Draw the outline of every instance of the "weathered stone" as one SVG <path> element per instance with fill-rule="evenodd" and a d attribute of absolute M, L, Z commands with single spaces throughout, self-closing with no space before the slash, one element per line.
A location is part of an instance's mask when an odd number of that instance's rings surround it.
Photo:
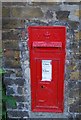
<path fill-rule="evenodd" d="M 38 6 L 36 5 L 41 6 L 48 6 L 59 5 L 62 3 L 58 2 L 48 2 L 50 1 L 46 2 L 41 2 L 43 1 L 39 2 L 32 2 L 33 5 Z"/>
<path fill-rule="evenodd" d="M 17 108 L 20 110 L 23 110 L 24 108 L 24 103 L 21 103 L 21 102 L 17 104 Z"/>
<path fill-rule="evenodd" d="M 27 102 L 25 98 L 25 96 L 14 96 L 17 102 Z"/>
<path fill-rule="evenodd" d="M 24 94 L 24 88 L 22 87 L 18 87 L 17 92 L 18 90 L 18 94 Z"/>
<path fill-rule="evenodd" d="M 21 67 L 20 60 L 17 60 L 9 58 L 10 59 L 5 59 L 5 62 L 4 67 L 11 68 L 20 68 Z"/>
<path fill-rule="evenodd" d="M 5 53 L 4 51 L 4 56 L 6 59 L 11 58 L 15 58 L 13 59 L 18 60 L 20 58 L 19 54 L 20 56 L 20 52 L 19 51 L 15 51 L 6 49 Z"/>
<path fill-rule="evenodd" d="M 6 7 L 4 6 L 8 7 L 11 6 L 12 7 L 17 6 L 21 7 L 19 6 L 24 6 L 28 3 L 24 2 L 15 2 L 11 1 L 13 2 L 9 1 L 11 2 L 2 2 L 2 7 Z"/>
<path fill-rule="evenodd" d="M 76 21 L 69 21 L 69 23 L 73 30 L 77 30 L 80 23 Z"/>
<path fill-rule="evenodd" d="M 24 85 L 25 80 L 22 78 L 17 78 L 13 80 L 14 79 L 10 79 L 10 77 L 8 78 L 4 78 L 5 84 L 6 86 L 10 85 L 10 86 L 14 84 L 21 86 L 25 86 Z"/>
<path fill-rule="evenodd" d="M 27 18 L 39 17 L 43 17 L 43 13 L 41 9 L 39 7 L 35 8 L 37 7 L 27 7 L 23 8 L 25 7 L 20 8 L 14 7 L 16 8 L 12 8 L 12 16 L 14 17 Z"/>
<path fill-rule="evenodd" d="M 80 19 L 81 17 L 81 10 L 76 10 L 75 13 L 75 15 L 79 17 Z"/>
<path fill-rule="evenodd" d="M 29 116 L 28 112 L 26 111 L 8 111 L 9 118 L 13 118 L 14 117 L 18 118 L 18 117 L 22 119 L 24 118 L 22 117 L 24 117 L 28 118 Z"/>
<path fill-rule="evenodd" d="M 54 18 L 53 17 L 53 12 L 51 10 L 47 10 L 46 15 L 45 13 L 45 18 L 48 19 Z"/>
<path fill-rule="evenodd" d="M 7 39 L 7 40 L 18 40 L 18 35 L 17 34 L 18 31 L 14 31 L 14 30 L 9 31 L 7 30 L 2 32 L 2 39 L 5 40 Z M 7 31 L 8 31 L 8 32 Z"/>
<path fill-rule="evenodd" d="M 76 32 L 75 35 L 75 39 L 78 40 L 76 41 L 81 40 L 81 30 L 80 32 Z"/>
<path fill-rule="evenodd" d="M 15 93 L 12 87 L 6 87 L 7 93 L 7 95 L 11 95 Z"/>
<path fill-rule="evenodd" d="M 10 8 L 6 7 L 2 7 L 2 17 L 10 17 Z"/>
<path fill-rule="evenodd" d="M 69 109 L 70 107 L 69 111 L 72 112 L 79 112 L 79 83 L 75 81 L 69 81 L 68 87 L 69 91 L 68 89 L 69 93 L 68 91 L 69 95 L 68 97 L 70 97 L 68 99 Z"/>
<path fill-rule="evenodd" d="M 10 51 L 6 49 L 20 50 L 19 49 L 19 45 L 17 40 L 4 40 L 3 42 L 2 40 L 3 49 L 6 55 L 7 50 L 8 51 Z M 13 52 L 13 51 L 12 50 L 12 52 Z"/>
<path fill-rule="evenodd" d="M 69 11 L 56 11 L 56 18 L 60 20 L 64 20 L 62 19 L 67 20 L 70 13 Z"/>
<path fill-rule="evenodd" d="M 71 112 L 75 112 L 79 113 L 79 109 L 80 111 L 79 106 L 79 102 L 77 101 L 78 102 L 73 102 L 75 103 L 71 105 L 69 111 Z"/>
<path fill-rule="evenodd" d="M 74 71 L 76 72 L 71 72 L 70 76 L 70 80 L 79 80 L 79 71 Z"/>
<path fill-rule="evenodd" d="M 22 24 L 24 24 L 24 20 L 23 19 L 13 18 L 15 19 L 7 18 L 9 19 L 3 18 L 2 19 L 2 28 L 4 29 L 8 29 L 21 28 L 25 25 Z"/>

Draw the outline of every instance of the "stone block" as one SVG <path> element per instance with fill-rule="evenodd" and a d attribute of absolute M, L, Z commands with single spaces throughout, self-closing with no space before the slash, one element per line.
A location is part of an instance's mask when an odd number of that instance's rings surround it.
<path fill-rule="evenodd" d="M 18 104 L 17 102 L 17 107 L 19 110 L 23 110 L 24 108 L 24 103 L 19 102 Z"/>
<path fill-rule="evenodd" d="M 79 22 L 75 21 L 69 21 L 69 23 L 73 30 L 77 30 L 79 25 Z"/>
<path fill-rule="evenodd" d="M 23 94 L 24 96 L 24 88 L 22 87 L 18 87 L 17 92 L 18 90 L 18 94 Z"/>
<path fill-rule="evenodd" d="M 18 51 L 6 49 L 4 53 L 5 54 L 3 54 L 6 59 L 11 58 L 16 59 L 14 60 L 19 60 L 20 58 L 20 52 Z"/>
<path fill-rule="evenodd" d="M 13 17 L 17 17 L 18 19 L 18 17 L 23 18 L 29 18 L 38 17 L 39 18 L 43 17 L 43 13 L 40 7 L 34 7 L 30 6 L 30 8 L 28 5 L 27 7 L 17 8 L 19 7 L 12 8 L 11 13 Z"/>
<path fill-rule="evenodd" d="M 21 68 L 20 60 L 13 59 L 9 58 L 10 59 L 5 59 L 4 62 L 4 67 L 7 68 L 5 67 L 10 68 Z"/>
<path fill-rule="evenodd" d="M 79 67 L 79 66 L 76 60 L 71 61 L 70 59 L 69 64 L 66 65 L 67 68 L 66 69 L 71 72 L 71 71 L 75 71 L 80 68 Z"/>
<path fill-rule="evenodd" d="M 70 75 L 70 80 L 79 80 L 79 71 L 74 71 L 76 72 L 71 72 Z"/>
<path fill-rule="evenodd" d="M 17 110 L 14 111 L 10 110 L 12 111 L 8 111 L 8 114 L 9 118 L 13 118 L 14 117 L 18 118 L 18 117 L 22 119 L 25 117 L 28 118 L 29 116 L 28 112 L 26 111 L 15 111 Z"/>
<path fill-rule="evenodd" d="M 10 18 L 6 19 L 7 18 L 2 18 L 2 28 L 5 29 L 11 29 L 18 28 L 22 28 L 22 24 L 24 24 L 24 20 L 20 18 L 21 19 L 16 18 L 12 19 L 14 18 Z"/>
<path fill-rule="evenodd" d="M 69 111 L 72 112 L 79 112 L 79 83 L 76 81 L 69 81 L 68 86 L 68 91 L 69 95 L 68 97 Z"/>
<path fill-rule="evenodd" d="M 6 54 L 8 52 L 10 51 L 8 50 L 19 50 L 19 44 L 17 40 L 3 40 L 2 42 L 2 46 L 3 50 L 5 53 Z M 14 51 L 12 51 L 12 52 L 13 52 Z"/>
<path fill-rule="evenodd" d="M 7 85 L 6 89 L 7 95 L 10 95 L 15 94 L 14 89 L 13 91 L 13 87 L 8 87 Z M 12 83 L 12 85 L 13 85 L 13 84 Z"/>
<path fill-rule="evenodd" d="M 67 20 L 70 13 L 70 11 L 56 11 L 56 18 L 60 20 Z"/>
<path fill-rule="evenodd" d="M 77 41 L 81 40 L 81 30 L 80 32 L 76 32 L 75 34 L 75 38 Z"/>
<path fill-rule="evenodd" d="M 27 102 L 25 98 L 25 96 L 14 96 L 17 102 Z"/>
<path fill-rule="evenodd" d="M 79 17 L 80 19 L 81 17 L 81 10 L 76 10 L 75 13 L 75 15 Z"/>
<path fill-rule="evenodd" d="M 28 3 L 24 2 L 15 2 L 11 1 L 13 2 L 2 2 L 2 6 L 5 7 L 6 6 L 7 7 L 12 6 L 10 7 L 19 6 L 24 6 Z"/>
<path fill-rule="evenodd" d="M 10 17 L 10 8 L 8 7 L 2 7 L 2 17 Z"/>
<path fill-rule="evenodd" d="M 17 78 L 13 80 L 14 79 L 10 78 L 6 77 L 8 78 L 4 78 L 5 85 L 8 86 L 8 85 L 12 86 L 13 84 L 21 86 L 25 86 L 24 85 L 25 80 L 22 78 Z"/>
<path fill-rule="evenodd" d="M 71 106 L 70 105 L 69 111 L 72 112 L 80 113 L 79 101 L 74 102 Z"/>
<path fill-rule="evenodd" d="M 2 40 L 18 40 L 18 34 L 17 36 L 18 31 L 12 30 L 11 31 L 5 30 L 7 31 L 3 31 L 2 34 Z"/>

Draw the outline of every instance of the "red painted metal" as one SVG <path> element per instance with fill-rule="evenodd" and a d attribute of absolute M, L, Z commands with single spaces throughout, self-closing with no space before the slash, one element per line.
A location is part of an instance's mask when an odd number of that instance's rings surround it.
<path fill-rule="evenodd" d="M 32 108 L 31 108 L 33 112 L 63 112 L 64 108 L 64 72 L 65 60 L 65 56 L 66 50 L 65 52 L 66 42 L 66 28 L 63 26 L 32 26 L 28 28 L 29 36 L 29 47 L 30 61 L 30 65 L 31 83 L 31 103 Z"/>

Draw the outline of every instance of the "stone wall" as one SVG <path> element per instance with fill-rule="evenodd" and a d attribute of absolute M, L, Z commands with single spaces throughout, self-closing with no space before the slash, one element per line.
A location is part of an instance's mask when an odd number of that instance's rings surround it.
<path fill-rule="evenodd" d="M 2 3 L 2 38 L 3 58 L 3 66 L 6 71 L 5 75 L 4 76 L 4 80 L 6 87 L 7 91 L 6 94 L 9 95 L 13 95 L 17 102 L 17 108 L 11 108 L 8 104 L 7 106 L 8 116 L 10 119 L 13 118 L 19 118 L 23 119 L 32 118 L 64 118 L 71 119 L 75 118 L 79 119 L 81 111 L 81 102 L 80 104 L 81 98 L 80 90 L 81 82 L 81 73 L 80 75 L 81 67 L 80 63 L 81 61 L 81 49 L 80 45 L 81 35 L 81 3 L 75 2 L 68 2 L 70 3 L 65 2 L 63 3 L 59 2 L 55 3 L 55 2 L 51 3 L 47 2 L 44 3 L 40 2 L 39 3 L 35 2 L 30 3 L 24 2 L 6 2 Z M 53 113 L 45 113 L 39 112 L 41 113 L 35 113 L 31 112 L 31 104 L 30 77 L 30 69 L 29 56 L 29 52 L 27 44 L 28 32 L 27 34 L 26 28 L 31 25 L 35 26 L 38 25 L 53 25 L 51 26 L 57 25 L 61 25 L 66 26 L 67 30 L 67 40 L 66 53 L 65 76 L 65 93 L 64 112 L 63 114 Z"/>

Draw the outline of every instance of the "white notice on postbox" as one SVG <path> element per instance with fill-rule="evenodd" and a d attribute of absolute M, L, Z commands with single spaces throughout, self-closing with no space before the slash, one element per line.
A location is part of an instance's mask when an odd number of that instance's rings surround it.
<path fill-rule="evenodd" d="M 51 65 L 52 60 L 42 60 L 42 81 L 51 81 L 52 79 L 52 63 Z"/>

